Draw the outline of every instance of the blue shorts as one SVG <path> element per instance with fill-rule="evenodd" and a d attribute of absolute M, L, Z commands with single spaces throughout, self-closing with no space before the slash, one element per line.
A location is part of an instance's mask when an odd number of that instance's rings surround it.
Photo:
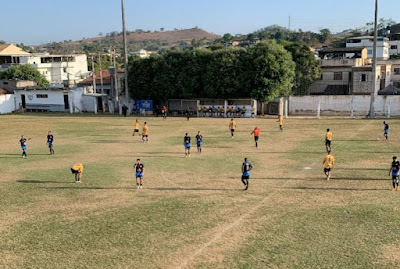
<path fill-rule="evenodd" d="M 185 148 L 190 148 L 191 146 L 191 144 L 190 143 L 186 143 L 184 144 Z"/>
<path fill-rule="evenodd" d="M 26 150 L 27 148 L 27 146 L 25 145 L 23 145 L 21 146 L 22 150 Z"/>
<path fill-rule="evenodd" d="M 249 177 L 250 176 L 250 172 L 243 172 L 242 176 Z"/>
<path fill-rule="evenodd" d="M 53 145 L 53 143 L 51 142 L 48 143 L 49 148 L 51 148 Z"/>
<path fill-rule="evenodd" d="M 385 129 L 384 132 L 384 134 L 389 134 L 389 129 Z"/>
<path fill-rule="evenodd" d="M 141 172 L 136 172 L 136 178 L 142 178 L 143 177 L 143 173 Z"/>
<path fill-rule="evenodd" d="M 200 140 L 198 143 L 197 141 L 197 145 L 199 148 L 202 144 L 202 142 Z"/>

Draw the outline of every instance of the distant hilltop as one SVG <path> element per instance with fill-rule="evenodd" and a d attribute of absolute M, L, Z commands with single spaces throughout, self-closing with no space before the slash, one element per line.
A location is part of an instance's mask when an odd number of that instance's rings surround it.
<path fill-rule="evenodd" d="M 202 29 L 195 27 L 196 28 L 177 30 L 179 29 L 164 31 L 162 27 L 159 31 L 145 31 L 140 29 L 133 31 L 127 31 L 127 40 L 129 51 L 135 51 L 143 48 L 152 51 L 158 51 L 162 49 L 167 49 L 172 47 L 189 45 L 194 42 L 201 43 L 212 43 L 221 36 L 206 31 Z M 68 50 L 78 52 L 84 52 L 97 51 L 101 48 L 111 47 L 118 50 L 121 49 L 123 36 L 121 32 L 114 31 L 106 34 L 101 33 L 96 37 L 83 38 L 77 41 L 65 40 L 62 42 L 55 42 L 35 47 L 38 48 L 46 48 L 52 52 L 56 52 Z"/>

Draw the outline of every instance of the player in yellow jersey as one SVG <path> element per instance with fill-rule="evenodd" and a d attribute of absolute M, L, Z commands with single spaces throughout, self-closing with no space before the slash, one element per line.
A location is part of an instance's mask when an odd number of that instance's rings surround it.
<path fill-rule="evenodd" d="M 281 132 L 283 132 L 283 124 L 284 120 L 282 116 L 280 115 L 278 115 L 278 121 L 276 122 L 279 122 L 279 127 Z"/>
<path fill-rule="evenodd" d="M 76 163 L 78 164 L 74 164 L 71 169 L 72 174 L 76 175 L 75 176 L 75 183 L 81 183 L 81 181 L 83 170 L 85 167 L 86 166 L 81 163 Z"/>
<path fill-rule="evenodd" d="M 229 127 L 231 134 L 231 138 L 232 138 L 234 137 L 234 133 L 236 128 L 236 123 L 233 118 L 232 120 L 231 118 L 231 122 L 229 123 Z"/>
<path fill-rule="evenodd" d="M 255 107 L 253 104 L 251 107 L 251 117 L 254 118 L 255 118 Z"/>
<path fill-rule="evenodd" d="M 137 119 L 136 120 L 134 130 L 134 131 L 132 135 L 133 136 L 136 134 L 134 133 L 138 133 L 138 135 L 140 135 L 139 132 L 139 123 Z"/>
<path fill-rule="evenodd" d="M 326 176 L 327 180 L 329 180 L 331 175 L 331 171 L 333 167 L 334 163 L 334 157 L 335 156 L 331 155 L 331 151 L 329 150 L 323 161 L 324 168 L 324 172 Z"/>
<path fill-rule="evenodd" d="M 147 122 L 144 122 L 144 125 L 142 129 L 142 139 L 143 143 L 147 142 L 149 141 L 148 137 L 149 131 L 147 124 Z"/>
<path fill-rule="evenodd" d="M 332 133 L 328 127 L 325 139 L 325 144 L 327 153 L 329 151 L 331 151 L 331 145 L 332 137 Z"/>

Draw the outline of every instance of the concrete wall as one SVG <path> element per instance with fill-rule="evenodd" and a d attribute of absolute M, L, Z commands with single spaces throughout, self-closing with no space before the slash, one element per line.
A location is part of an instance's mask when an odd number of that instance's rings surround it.
<path fill-rule="evenodd" d="M 35 109 L 36 106 L 39 109 L 39 105 L 45 105 L 42 107 L 46 107 L 51 111 L 61 111 L 61 112 L 65 111 L 64 106 L 64 94 L 63 90 L 58 89 L 54 90 L 48 89 L 50 90 L 15 90 L 16 106 L 18 107 L 22 104 L 21 95 L 25 94 L 26 106 L 27 109 Z M 47 98 L 38 98 L 38 95 L 47 95 Z"/>
<path fill-rule="evenodd" d="M 14 94 L 6 94 L 4 95 L 0 95 L 0 114 L 4 114 L 11 113 L 14 111 L 15 111 L 15 107 Z"/>
<path fill-rule="evenodd" d="M 321 116 L 327 116 L 334 115 L 349 116 L 353 107 L 355 117 L 356 116 L 364 116 L 368 115 L 370 106 L 370 95 L 357 95 L 353 96 L 349 95 L 338 95 L 334 96 L 313 96 L 289 97 L 289 115 L 316 115 L 319 102 L 321 109 Z M 377 96 L 375 100 L 375 113 L 379 116 L 386 116 L 389 109 L 392 116 L 400 116 L 400 96 Z"/>

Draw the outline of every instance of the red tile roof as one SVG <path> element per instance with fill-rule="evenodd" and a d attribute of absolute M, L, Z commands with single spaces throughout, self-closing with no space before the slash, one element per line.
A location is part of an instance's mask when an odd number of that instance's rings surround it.
<path fill-rule="evenodd" d="M 102 70 L 101 72 L 103 79 L 103 85 L 110 85 L 111 83 L 110 75 L 109 70 Z M 93 83 L 93 76 L 90 76 L 78 83 L 78 85 L 92 85 Z M 100 85 L 101 82 L 100 71 L 97 71 L 95 75 L 96 81 L 96 85 Z M 124 73 L 124 68 L 119 68 L 118 70 L 117 68 L 117 73 Z"/>

